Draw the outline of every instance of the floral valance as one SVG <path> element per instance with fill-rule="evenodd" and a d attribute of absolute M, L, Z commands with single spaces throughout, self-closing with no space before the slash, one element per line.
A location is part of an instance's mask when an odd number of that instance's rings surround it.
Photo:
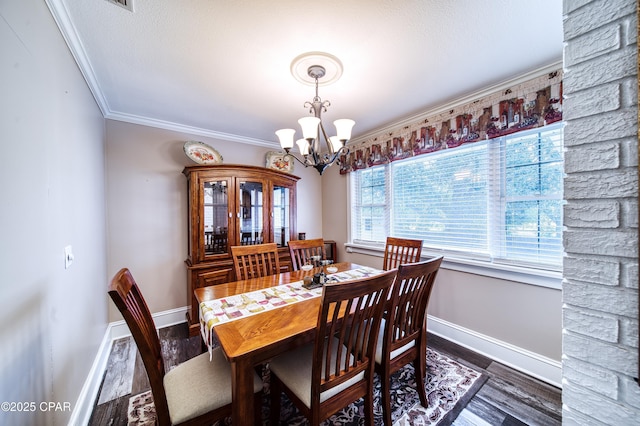
<path fill-rule="evenodd" d="M 364 141 L 351 145 L 349 154 L 341 156 L 340 169 L 341 174 L 418 155 L 455 147 L 465 144 L 507 135 L 516 132 L 546 125 L 562 120 L 562 69 L 550 73 L 489 94 L 471 102 L 456 106 L 450 110 L 434 114 L 416 122 L 390 131 L 386 131 Z"/>

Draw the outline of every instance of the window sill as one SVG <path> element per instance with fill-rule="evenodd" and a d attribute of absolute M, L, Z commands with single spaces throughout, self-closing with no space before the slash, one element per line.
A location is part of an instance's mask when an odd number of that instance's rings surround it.
<path fill-rule="evenodd" d="M 441 268 L 451 270 L 479 275 L 521 283 L 555 289 L 561 289 L 562 279 L 562 273 L 558 271 L 543 270 L 503 264 L 496 264 L 486 261 L 457 258 L 449 255 L 445 255 Z M 348 253 L 356 253 L 379 257 L 383 257 L 384 253 L 384 245 L 364 245 L 360 244 L 346 243 L 345 248 Z M 423 251 L 423 257 L 437 256 L 438 254 Z"/>

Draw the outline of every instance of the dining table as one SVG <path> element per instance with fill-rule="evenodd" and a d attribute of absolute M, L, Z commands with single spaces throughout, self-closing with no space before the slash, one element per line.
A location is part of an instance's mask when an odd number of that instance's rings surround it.
<path fill-rule="evenodd" d="M 303 292 L 301 288 L 305 277 L 312 277 L 327 266 L 320 266 L 307 271 L 301 270 L 198 288 L 194 292 L 199 305 L 201 331 L 210 351 L 214 345 L 219 344 L 231 366 L 232 378 L 232 420 L 234 425 L 254 425 L 254 414 L 253 379 L 254 367 L 267 362 L 273 357 L 302 345 L 313 342 L 321 303 L 322 287 Z M 327 273 L 328 278 L 343 281 L 376 274 L 383 271 L 347 262 L 332 264 L 331 273 Z M 237 303 L 231 302 L 239 299 L 244 301 L 239 310 Z M 290 296 L 283 296 L 279 293 L 290 290 Z M 280 303 L 271 303 L 274 299 Z"/>

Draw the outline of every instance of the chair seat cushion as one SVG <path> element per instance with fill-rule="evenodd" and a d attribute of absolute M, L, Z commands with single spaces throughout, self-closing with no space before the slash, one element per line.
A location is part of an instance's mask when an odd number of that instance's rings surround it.
<path fill-rule="evenodd" d="M 164 384 L 171 421 L 174 424 L 180 423 L 226 405 L 232 403 L 231 378 L 231 368 L 220 347 L 212 350 L 211 361 L 208 351 L 177 366 L 164 375 Z M 262 391 L 262 379 L 254 372 L 254 392 Z"/>
<path fill-rule="evenodd" d="M 309 409 L 311 405 L 311 388 L 314 344 L 309 344 L 273 358 L 270 363 L 270 369 Z M 352 385 L 364 379 L 364 372 L 362 372 L 343 383 L 320 394 L 320 402 L 323 402 Z M 336 351 L 332 355 L 332 360 L 331 365 L 335 365 L 336 359 Z M 336 339 L 334 346 L 336 349 L 340 342 Z M 323 376 L 325 363 L 323 359 Z"/>
<path fill-rule="evenodd" d="M 378 336 L 377 344 L 375 356 L 375 362 L 382 365 L 382 357 L 384 338 L 385 326 L 386 322 L 385 319 L 382 319 L 380 328 Z M 392 360 L 406 351 L 415 346 L 415 340 L 391 352 L 390 359 Z"/>

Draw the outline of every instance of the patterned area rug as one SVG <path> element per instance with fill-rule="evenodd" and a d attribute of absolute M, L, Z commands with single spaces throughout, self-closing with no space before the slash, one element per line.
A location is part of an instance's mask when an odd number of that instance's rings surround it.
<path fill-rule="evenodd" d="M 133 396 L 129 400 L 127 416 L 128 414 L 128 425 L 155 425 L 155 408 L 151 391 L 150 390 Z"/>
<path fill-rule="evenodd" d="M 392 376 L 391 384 L 392 418 L 394 426 L 448 425 L 452 423 L 464 407 L 486 380 L 486 376 L 432 349 L 427 349 L 427 373 L 426 388 L 429 408 L 421 407 L 415 385 L 414 367 L 410 363 Z M 130 397 L 128 414 L 129 426 L 153 425 L 155 418 L 155 409 L 150 391 Z M 322 423 L 326 426 L 347 426 L 364 424 L 363 410 L 364 402 L 360 399 Z M 304 425 L 308 423 L 286 396 L 282 394 L 281 425 Z M 382 425 L 382 414 L 379 379 L 376 375 L 374 387 L 374 412 L 376 425 Z M 263 404 L 263 418 L 268 419 L 269 403 L 269 373 L 267 367 L 262 374 L 265 381 L 265 396 Z M 231 424 L 230 419 L 224 424 Z M 265 420 L 264 425 L 269 423 Z"/>

